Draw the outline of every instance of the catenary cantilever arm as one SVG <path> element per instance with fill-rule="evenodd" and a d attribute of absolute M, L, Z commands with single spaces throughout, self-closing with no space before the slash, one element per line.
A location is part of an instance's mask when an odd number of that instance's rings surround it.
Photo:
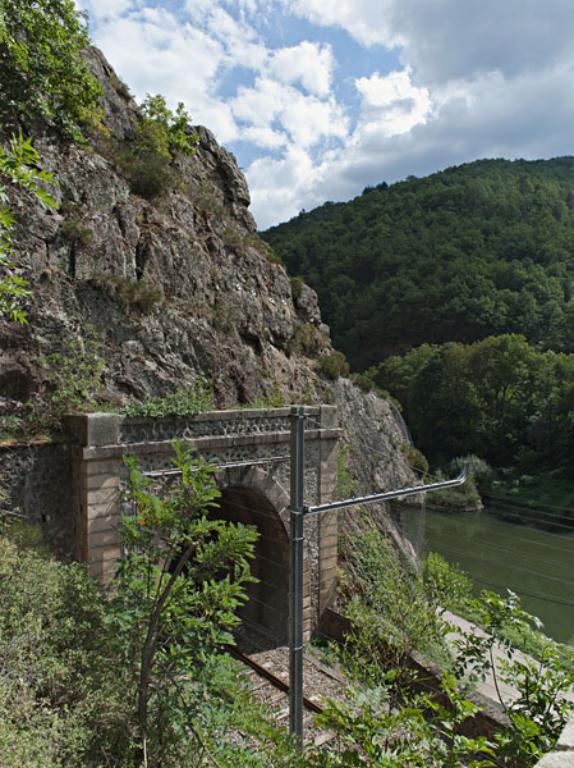
<path fill-rule="evenodd" d="M 368 496 L 352 498 L 318 505 L 305 507 L 303 511 L 305 515 L 313 514 L 344 509 L 358 505 L 365 505 L 378 502 L 384 502 L 401 497 L 412 496 L 418 494 L 462 485 L 467 478 L 468 472 L 466 465 L 459 476 L 453 479 L 391 491 L 368 495 Z"/>

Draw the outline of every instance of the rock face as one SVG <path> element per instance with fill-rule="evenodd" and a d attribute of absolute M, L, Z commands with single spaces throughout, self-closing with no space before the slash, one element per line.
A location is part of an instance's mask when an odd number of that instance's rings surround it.
<path fill-rule="evenodd" d="M 97 148 L 65 144 L 48 135 L 35 142 L 45 168 L 56 175 L 59 212 L 46 211 L 27 192 L 11 190 L 11 203 L 17 222 L 14 240 L 15 256 L 33 291 L 27 327 L 4 323 L 0 328 L 0 397 L 8 404 L 40 397 L 43 389 L 41 356 L 56 351 L 65 355 L 73 339 L 81 340 L 92 325 L 100 341 L 106 397 L 120 404 L 134 398 L 167 394 L 191 385 L 199 375 L 212 380 L 217 407 L 229 407 L 282 392 L 287 402 L 338 403 L 349 440 L 354 441 L 353 465 L 359 485 L 372 488 L 413 479 L 390 437 L 401 431 L 387 404 L 372 395 L 365 396 L 349 381 L 334 383 L 321 376 L 319 357 L 333 352 L 328 329 L 322 322 L 315 292 L 298 282 L 295 293 L 288 275 L 256 233 L 256 225 L 248 209 L 250 199 L 247 184 L 234 159 L 205 128 L 195 127 L 199 145 L 193 157 L 178 156 L 171 164 L 169 188 L 151 201 L 135 194 L 113 157 Z M 129 140 L 139 119 L 136 105 L 101 53 L 94 50 L 88 55 L 104 89 L 105 125 L 118 142 Z"/>

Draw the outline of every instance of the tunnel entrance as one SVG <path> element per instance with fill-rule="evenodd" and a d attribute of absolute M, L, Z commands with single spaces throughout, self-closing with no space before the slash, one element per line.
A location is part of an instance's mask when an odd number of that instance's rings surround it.
<path fill-rule="evenodd" d="M 287 532 L 278 512 L 265 494 L 255 489 L 239 486 L 233 486 L 223 489 L 219 508 L 216 513 L 217 517 L 232 522 L 241 523 L 255 526 L 260 534 L 255 546 L 255 556 L 251 563 L 251 569 L 258 582 L 247 584 L 248 602 L 240 609 L 239 613 L 244 622 L 263 632 L 279 644 L 288 642 L 288 624 L 289 610 L 288 605 L 289 583 L 289 542 Z"/>

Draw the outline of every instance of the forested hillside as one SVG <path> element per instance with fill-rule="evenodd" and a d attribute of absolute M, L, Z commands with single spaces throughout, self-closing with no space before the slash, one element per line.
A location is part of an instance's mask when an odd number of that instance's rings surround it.
<path fill-rule="evenodd" d="M 574 302 L 571 297 L 574 271 L 574 157 L 566 157 L 545 161 L 484 160 L 449 169 L 428 177 L 365 189 L 362 195 L 348 203 L 328 204 L 267 231 L 264 236 L 294 275 L 301 275 L 318 292 L 323 314 L 332 329 L 335 345 L 345 353 L 354 368 L 361 369 L 422 343 L 469 342 L 502 333 L 522 333 L 531 342 L 562 351 L 574 350 Z"/>

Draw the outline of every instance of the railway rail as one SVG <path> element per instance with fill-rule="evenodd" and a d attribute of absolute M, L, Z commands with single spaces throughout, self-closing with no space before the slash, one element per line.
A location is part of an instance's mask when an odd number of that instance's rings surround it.
<path fill-rule="evenodd" d="M 270 642 L 269 638 L 249 629 L 242 628 L 236 647 L 229 647 L 228 652 L 249 670 L 248 675 L 256 698 L 264 703 L 274 711 L 276 724 L 287 726 L 289 715 L 289 651 L 288 646 Z M 304 741 L 319 746 L 327 744 L 335 738 L 335 733 L 315 727 L 315 715 L 322 713 L 321 699 L 326 696 L 334 698 L 342 696 L 347 682 L 339 670 L 324 664 L 313 649 L 309 647 L 304 655 L 305 680 L 304 705 Z"/>

